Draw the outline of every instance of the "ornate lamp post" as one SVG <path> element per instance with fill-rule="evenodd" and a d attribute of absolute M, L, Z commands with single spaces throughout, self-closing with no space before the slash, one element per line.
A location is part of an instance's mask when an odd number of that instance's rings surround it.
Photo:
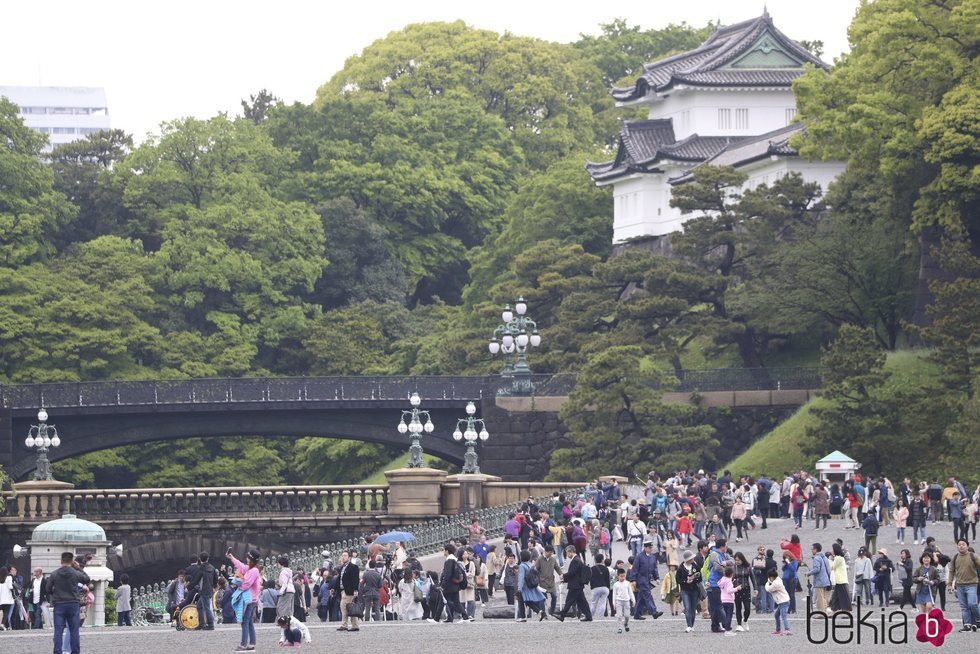
<path fill-rule="evenodd" d="M 467 417 L 459 419 L 453 437 L 457 442 L 465 439 L 467 448 L 464 458 L 464 465 L 461 472 L 468 474 L 476 474 L 480 473 L 475 446 L 477 439 L 484 442 L 490 437 L 485 425 L 484 420 L 473 417 L 477 409 L 473 402 L 469 402 L 466 406 Z"/>
<path fill-rule="evenodd" d="M 413 392 L 409 399 L 412 406 L 412 410 L 403 410 L 401 420 L 397 428 L 400 434 L 408 434 L 412 441 L 409 452 L 410 456 L 407 467 L 412 468 L 420 468 L 425 466 L 422 457 L 423 450 L 420 443 L 421 432 L 432 433 L 434 427 L 428 411 L 419 409 L 421 399 L 417 392 Z M 425 423 L 421 422 L 424 417 Z"/>
<path fill-rule="evenodd" d="M 29 448 L 37 447 L 37 461 L 34 479 L 38 481 L 50 481 L 54 479 L 50 471 L 50 463 L 47 457 L 48 448 L 55 448 L 60 446 L 61 440 L 54 425 L 47 425 L 48 414 L 42 407 L 37 414 L 38 424 L 30 427 L 28 435 L 25 440 L 25 445 Z"/>
<path fill-rule="evenodd" d="M 512 394 L 528 394 L 532 391 L 531 372 L 526 357 L 527 348 L 540 346 L 541 338 L 535 321 L 526 315 L 527 305 L 523 297 L 519 297 L 512 308 L 509 304 L 505 306 L 501 315 L 503 323 L 494 330 L 488 349 L 492 355 L 503 353 L 505 363 L 501 375 L 512 380 Z M 516 351 L 516 365 L 512 362 Z"/>

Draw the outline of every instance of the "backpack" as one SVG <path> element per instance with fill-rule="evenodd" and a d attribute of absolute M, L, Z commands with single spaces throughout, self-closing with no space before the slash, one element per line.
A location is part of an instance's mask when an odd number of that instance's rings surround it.
<path fill-rule="evenodd" d="M 537 587 L 540 582 L 540 575 L 535 565 L 529 565 L 525 572 L 525 584 L 527 587 L 532 589 Z"/>
<path fill-rule="evenodd" d="M 609 529 L 603 528 L 600 534 L 599 540 L 599 544 L 604 547 L 609 544 L 610 538 Z"/>
<path fill-rule="evenodd" d="M 591 581 L 592 575 L 592 568 L 583 561 L 582 566 L 580 570 L 580 581 L 584 586 L 588 585 Z"/>
<path fill-rule="evenodd" d="M 423 601 L 424 597 L 422 589 L 417 581 L 413 586 L 413 603 L 420 603 Z"/>
<path fill-rule="evenodd" d="M 710 576 L 710 552 L 709 556 L 705 557 L 704 561 L 700 569 L 700 572 L 702 580 L 707 580 Z"/>
<path fill-rule="evenodd" d="M 468 589 L 468 583 L 465 570 L 462 564 L 457 561 L 456 566 L 456 572 L 453 578 L 453 582 L 458 584 L 460 590 Z M 460 579 L 457 582 L 457 576 Z"/>

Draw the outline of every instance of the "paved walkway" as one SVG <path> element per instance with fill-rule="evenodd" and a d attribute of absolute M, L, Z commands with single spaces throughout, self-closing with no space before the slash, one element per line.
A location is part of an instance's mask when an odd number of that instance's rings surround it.
<path fill-rule="evenodd" d="M 751 651 L 755 654 L 810 652 L 853 649 L 855 642 L 849 645 L 813 644 L 808 640 L 805 614 L 790 617 L 794 637 L 773 636 L 771 616 L 751 616 L 751 631 L 728 637 L 710 633 L 707 621 L 698 618 L 693 634 L 685 634 L 683 618 L 664 617 L 633 624 L 631 633 L 617 634 L 617 620 L 608 617 L 589 623 L 547 621 L 517 624 L 508 620 L 483 620 L 478 609 L 475 623 L 451 625 L 414 622 L 368 623 L 357 633 L 338 633 L 332 624 L 311 623 L 314 642 L 303 649 L 318 652 L 341 650 L 396 654 L 402 652 L 472 652 L 482 650 L 480 643 L 492 644 L 493 654 L 527 653 L 530 643 L 542 643 L 583 652 L 611 652 L 629 648 L 630 652 L 667 651 Z M 215 632 L 181 632 L 161 627 L 85 629 L 82 636 L 82 652 L 113 654 L 136 652 L 143 654 L 162 654 L 233 651 L 239 641 L 240 628 L 220 625 Z M 52 651 L 51 632 L 0 632 L 0 650 L 23 654 L 46 654 Z M 863 535 L 836 522 L 826 530 L 813 531 L 811 522 L 799 533 L 807 553 L 811 542 L 822 542 L 826 548 L 839 536 L 853 555 L 863 543 Z M 959 608 L 953 595 L 948 596 L 946 616 L 955 626 L 939 652 L 980 652 L 980 634 L 959 634 Z M 750 531 L 748 542 L 732 543 L 732 550 L 751 554 L 760 542 L 778 551 L 779 538 L 795 533 L 790 520 L 770 520 L 770 529 Z M 908 645 L 881 644 L 881 652 L 898 652 L 910 647 L 932 652 L 931 646 L 915 642 L 914 615 L 909 611 Z M 277 650 L 278 631 L 270 625 L 258 625 L 259 651 Z M 945 551 L 952 552 L 952 529 L 947 523 L 940 523 L 931 529 Z M 894 528 L 883 527 L 879 536 L 878 547 L 886 547 L 890 555 L 896 557 L 902 546 L 894 544 Z M 441 570 L 441 556 L 424 559 L 425 568 Z M 861 645 L 873 645 L 873 632 L 864 628 Z M 614 558 L 626 558 L 625 544 L 615 543 Z M 810 637 L 817 641 L 823 637 L 823 630 L 813 622 Z M 915 555 L 922 549 L 908 541 L 906 547 Z M 875 610 L 873 623 L 880 624 L 880 614 Z M 501 602 L 502 593 L 498 593 L 494 603 Z M 837 634 L 843 641 L 848 633 Z"/>

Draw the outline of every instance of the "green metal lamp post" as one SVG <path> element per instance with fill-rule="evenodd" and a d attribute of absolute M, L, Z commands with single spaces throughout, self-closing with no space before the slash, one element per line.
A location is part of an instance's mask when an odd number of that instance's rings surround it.
<path fill-rule="evenodd" d="M 409 451 L 410 456 L 407 467 L 412 468 L 419 468 L 424 467 L 423 452 L 420 442 L 422 432 L 429 434 L 433 433 L 434 427 L 428 411 L 419 409 L 421 398 L 417 392 L 413 392 L 409 399 L 412 406 L 412 410 L 403 410 L 401 420 L 397 428 L 400 434 L 408 434 L 412 441 Z"/>
<path fill-rule="evenodd" d="M 467 448 L 464 458 L 464 464 L 462 470 L 463 474 L 476 474 L 480 473 L 475 446 L 477 439 L 485 442 L 489 437 L 484 420 L 475 418 L 476 407 L 473 402 L 469 402 L 466 406 L 467 417 L 459 419 L 453 437 L 458 442 L 465 439 Z"/>
<path fill-rule="evenodd" d="M 513 308 L 507 303 L 501 315 L 503 323 L 495 329 L 489 344 L 489 352 L 494 355 L 500 353 L 504 354 L 504 366 L 501 376 L 512 380 L 511 393 L 517 395 L 530 394 L 533 390 L 532 373 L 527 361 L 526 354 L 528 347 L 538 347 L 541 341 L 536 322 L 526 315 L 527 305 L 523 297 L 519 297 Z M 513 361 L 516 352 L 516 363 Z"/>

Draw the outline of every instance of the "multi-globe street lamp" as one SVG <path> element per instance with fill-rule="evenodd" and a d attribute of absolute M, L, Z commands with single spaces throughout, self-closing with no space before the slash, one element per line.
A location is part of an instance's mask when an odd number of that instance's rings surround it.
<path fill-rule="evenodd" d="M 397 429 L 400 434 L 408 434 L 412 441 L 409 451 L 410 456 L 407 467 L 412 468 L 420 468 L 425 466 L 422 457 L 423 451 L 420 442 L 422 432 L 429 434 L 433 432 L 434 427 L 428 411 L 419 409 L 421 398 L 417 392 L 413 392 L 409 399 L 412 409 L 402 411 L 402 417 Z"/>
<path fill-rule="evenodd" d="M 457 442 L 466 439 L 466 450 L 462 472 L 466 474 L 476 474 L 480 473 L 475 446 L 477 439 L 484 442 L 489 438 L 489 433 L 486 428 L 484 420 L 474 417 L 477 408 L 473 402 L 469 402 L 466 406 L 467 417 L 458 419 L 457 427 L 452 436 Z"/>
<path fill-rule="evenodd" d="M 528 347 L 538 347 L 541 341 L 536 322 L 526 315 L 527 305 L 523 297 L 519 297 L 512 308 L 508 303 L 501 314 L 502 324 L 495 329 L 489 344 L 489 351 L 493 356 L 501 352 L 504 356 L 504 367 L 501 374 L 503 378 L 512 378 L 512 393 L 517 394 L 528 394 L 534 389 L 531 380 L 531 370 L 527 362 L 526 354 Z M 516 352 L 516 364 L 512 362 Z"/>
<path fill-rule="evenodd" d="M 60 446 L 61 440 L 54 425 L 47 425 L 48 413 L 42 407 L 37 414 L 38 424 L 30 427 L 28 435 L 25 440 L 26 447 L 31 448 L 37 447 L 37 460 L 34 478 L 37 481 L 50 481 L 54 479 L 50 471 L 50 463 L 47 457 L 48 448 L 55 448 Z"/>

